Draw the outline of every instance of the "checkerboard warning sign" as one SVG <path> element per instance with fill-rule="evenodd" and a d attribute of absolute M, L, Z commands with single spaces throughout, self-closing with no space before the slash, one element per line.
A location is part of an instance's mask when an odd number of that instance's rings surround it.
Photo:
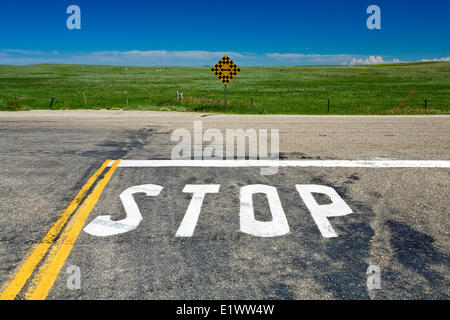
<path fill-rule="evenodd" d="M 240 70 L 234 62 L 226 55 L 210 70 L 226 85 L 238 74 Z"/>

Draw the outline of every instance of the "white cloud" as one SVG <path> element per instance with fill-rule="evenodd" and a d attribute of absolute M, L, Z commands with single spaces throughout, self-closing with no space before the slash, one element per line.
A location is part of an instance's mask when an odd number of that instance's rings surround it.
<path fill-rule="evenodd" d="M 330 65 L 367 65 L 389 63 L 398 63 L 401 61 L 397 58 L 390 60 L 386 60 L 381 56 L 364 56 L 360 55 L 340 54 L 307 54 L 289 53 L 285 54 L 277 53 L 266 54 L 266 56 L 277 61 L 289 61 L 294 62 L 298 64 L 307 64 Z"/>
<path fill-rule="evenodd" d="M 442 57 L 442 58 L 426 59 L 425 58 L 420 60 L 420 62 L 443 62 L 450 61 L 450 57 Z"/>
<path fill-rule="evenodd" d="M 381 56 L 369 56 L 371 57 L 364 59 L 358 58 L 354 58 L 348 63 L 351 65 L 363 65 L 380 64 L 385 63 L 385 62 Z"/>
<path fill-rule="evenodd" d="M 236 58 L 236 57 L 241 58 L 245 57 L 245 55 L 235 52 L 229 52 L 221 51 L 217 52 L 207 51 L 169 51 L 163 50 L 143 51 L 134 50 L 130 51 L 127 51 L 120 53 L 127 56 L 144 57 L 173 58 L 196 59 L 200 60 L 201 59 L 206 59 L 215 58 L 218 56 L 222 56 L 226 54 L 230 55 Z"/>
<path fill-rule="evenodd" d="M 111 51 L 93 52 L 86 55 L 75 55 L 70 58 L 77 60 L 88 60 L 90 64 L 95 63 L 103 64 L 104 63 L 124 65 L 162 65 L 185 66 L 213 65 L 222 57 L 226 54 L 233 58 L 237 62 L 241 59 L 245 60 L 249 58 L 249 56 L 235 52 L 219 51 L 202 51 L 198 50 L 188 51 L 175 51 L 157 50 L 147 51 L 132 50 L 128 51 Z"/>
<path fill-rule="evenodd" d="M 350 61 L 343 64 L 346 65 L 367 65 L 380 64 L 399 63 L 402 61 L 401 60 L 397 58 L 393 58 L 392 60 L 386 60 L 381 56 L 370 56 L 368 57 L 355 57 Z"/>
<path fill-rule="evenodd" d="M 153 50 L 149 51 L 132 50 L 126 51 L 101 51 L 73 54 L 66 54 L 55 51 L 48 53 L 31 54 L 33 52 L 22 52 L 22 54 L 12 54 L 11 50 L 0 50 L 0 64 L 29 64 L 52 63 L 79 64 L 95 64 L 128 65 L 185 66 L 196 66 L 213 65 L 225 54 L 229 55 L 237 64 L 242 66 L 291 65 L 337 65 L 346 60 L 350 60 L 353 56 L 342 54 L 335 54 L 333 55 L 289 53 L 285 54 L 279 53 L 258 54 L 234 52 L 230 51 L 204 51 L 200 50 L 182 51 Z"/>
<path fill-rule="evenodd" d="M 16 49 L 0 49 L 0 64 L 21 65 L 54 63 L 65 64 L 115 65 L 156 66 L 210 66 L 215 64 L 223 55 L 227 54 L 240 66 L 282 66 L 305 65 L 368 65 L 384 63 L 399 63 L 401 59 L 373 55 L 369 56 L 354 54 L 314 54 L 292 53 L 270 53 L 264 54 L 242 53 L 230 51 L 207 51 L 201 50 L 179 51 L 157 50 L 142 51 L 138 50 L 118 51 L 99 51 L 71 54 L 55 51 L 48 52 Z M 450 61 L 450 57 L 430 60 L 424 59 L 418 61 Z"/>
<path fill-rule="evenodd" d="M 346 61 L 352 58 L 352 56 L 347 54 L 312 54 L 290 53 L 271 53 L 264 55 L 268 58 L 275 64 L 288 65 L 294 64 L 299 65 L 305 64 L 306 65 L 337 65 L 342 64 Z"/>
<path fill-rule="evenodd" d="M 233 58 L 236 62 L 241 61 L 245 63 L 252 60 L 251 56 L 235 52 L 219 51 L 202 51 L 198 50 L 188 51 L 168 51 L 164 50 L 142 51 L 137 50 L 123 51 L 100 51 L 84 53 L 70 54 L 66 54 L 56 51 L 46 52 L 8 49 L 0 49 L 0 64 L 11 64 L 15 65 L 34 64 L 52 63 L 73 64 L 100 64 L 123 65 L 159 65 L 188 66 L 211 65 L 215 64 L 221 57 L 227 54 Z"/>
<path fill-rule="evenodd" d="M 32 50 L 11 49 L 1 49 L 0 52 L 4 54 L 13 55 L 26 55 L 30 56 L 33 55 L 33 56 L 37 55 L 41 55 L 46 54 L 42 51 Z"/>

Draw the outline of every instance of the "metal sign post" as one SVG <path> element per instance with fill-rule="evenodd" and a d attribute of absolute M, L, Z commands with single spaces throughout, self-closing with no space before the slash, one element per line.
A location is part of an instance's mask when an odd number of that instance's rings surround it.
<path fill-rule="evenodd" d="M 224 90 L 224 103 L 226 109 L 227 106 L 227 86 L 225 83 Z"/>

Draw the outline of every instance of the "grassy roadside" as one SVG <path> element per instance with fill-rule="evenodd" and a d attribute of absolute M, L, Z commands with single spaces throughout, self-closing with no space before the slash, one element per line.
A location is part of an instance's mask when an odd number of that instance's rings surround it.
<path fill-rule="evenodd" d="M 397 113 L 402 114 L 423 114 L 425 98 L 428 103 L 428 114 L 450 114 L 450 62 L 363 66 L 277 67 L 244 67 L 228 88 L 228 108 L 223 106 L 223 86 L 207 67 L 140 67 L 61 65 L 0 66 L 0 111 L 39 109 L 48 109 L 54 95 L 53 109 L 111 109 L 166 110 L 233 113 L 280 114 L 327 114 L 330 98 L 330 114 L 391 114 L 412 89 L 414 91 Z M 183 91 L 184 102 L 177 102 L 175 96 L 177 90 Z M 128 99 L 128 107 L 125 98 L 125 91 Z M 86 95 L 87 107 L 84 99 Z"/>

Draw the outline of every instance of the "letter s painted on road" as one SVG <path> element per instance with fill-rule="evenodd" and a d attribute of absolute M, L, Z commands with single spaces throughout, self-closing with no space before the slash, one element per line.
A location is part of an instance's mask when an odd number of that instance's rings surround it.
<path fill-rule="evenodd" d="M 130 187 L 121 193 L 120 198 L 121 200 L 127 215 L 125 219 L 118 221 L 111 221 L 111 215 L 105 215 L 96 217 L 91 223 L 86 226 L 83 230 L 91 235 L 104 237 L 114 235 L 121 234 L 136 229 L 142 220 L 142 216 L 138 207 L 133 197 L 134 194 L 139 193 L 144 193 L 148 196 L 158 196 L 163 188 L 162 186 L 152 184 L 142 185 Z"/>

